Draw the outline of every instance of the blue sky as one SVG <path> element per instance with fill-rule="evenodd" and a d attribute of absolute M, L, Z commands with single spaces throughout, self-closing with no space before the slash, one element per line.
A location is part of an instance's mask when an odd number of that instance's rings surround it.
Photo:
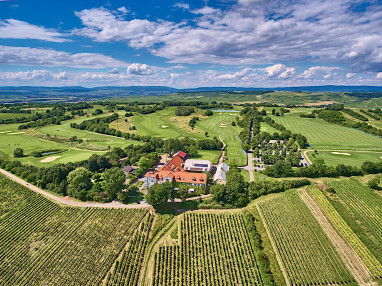
<path fill-rule="evenodd" d="M 382 5 L 380 1 L 342 0 L 311 0 L 307 1 L 283 0 L 265 1 L 259 0 L 171 1 L 167 0 L 121 1 L 84 1 L 0 0 L 0 85 L 88 86 L 127 85 L 161 85 L 177 87 L 222 86 L 266 87 L 334 84 L 339 85 L 382 85 Z"/>

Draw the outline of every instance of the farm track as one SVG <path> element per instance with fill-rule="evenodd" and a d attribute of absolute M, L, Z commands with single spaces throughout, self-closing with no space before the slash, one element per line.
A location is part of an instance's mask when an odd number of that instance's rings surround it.
<path fill-rule="evenodd" d="M 81 202 L 73 201 L 58 197 L 43 190 L 35 186 L 16 176 L 0 168 L 0 173 L 5 175 L 12 180 L 26 187 L 35 192 L 43 195 L 59 203 L 66 205 L 78 207 L 85 207 L 108 208 L 125 208 L 123 209 L 132 208 L 140 208 L 151 207 L 151 205 L 142 202 L 138 205 L 125 205 L 118 202 L 114 201 L 110 203 L 105 203 L 85 202 Z"/>
<path fill-rule="evenodd" d="M 322 210 L 319 204 L 310 196 L 306 190 L 302 190 L 298 192 L 300 196 L 322 228 L 325 233 L 334 246 L 341 258 L 344 263 L 359 285 L 374 285 L 368 281 L 372 280 L 371 279 L 371 275 L 369 271 L 364 263 L 351 246 L 349 246 L 346 242 L 338 233 L 332 225 Z"/>

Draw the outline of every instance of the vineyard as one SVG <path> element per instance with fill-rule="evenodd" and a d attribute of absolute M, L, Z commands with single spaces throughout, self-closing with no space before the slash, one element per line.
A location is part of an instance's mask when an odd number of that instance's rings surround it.
<path fill-rule="evenodd" d="M 260 274 L 254 251 L 247 232 L 243 216 L 241 213 L 186 213 L 180 222 L 180 241 L 179 245 L 161 245 L 155 254 L 154 265 L 153 285 L 264 285 Z"/>
<path fill-rule="evenodd" d="M 140 268 L 142 251 L 137 249 L 144 247 L 144 243 L 138 246 L 137 242 L 141 243 L 144 239 L 136 237 L 147 236 L 147 229 L 151 228 L 152 216 L 147 209 L 136 209 L 132 210 L 116 209 L 61 207 L 39 195 L 34 193 L 19 185 L 16 190 L 22 198 L 24 193 L 24 204 L 20 205 L 7 215 L 0 218 L 0 285 L 93 285 L 101 283 L 128 242 L 132 250 L 129 257 L 130 268 L 139 272 Z M 6 202 L 8 193 L 15 190 L 11 181 L 2 179 L 1 183 L 0 202 Z M 15 200 L 12 196 L 9 205 Z M 138 279 L 134 278 L 135 284 Z"/>
<path fill-rule="evenodd" d="M 334 180 L 325 182 L 328 186 L 333 188 L 336 194 L 346 206 L 346 208 L 351 214 L 352 220 L 361 226 L 361 229 L 367 230 L 367 236 L 372 236 L 368 240 L 373 242 L 374 246 L 367 246 L 370 250 L 381 263 L 382 261 L 381 251 L 382 239 L 382 198 L 376 194 L 370 189 L 366 187 L 354 179 L 349 179 L 340 181 Z"/>
<path fill-rule="evenodd" d="M 153 215 L 149 214 L 144 220 L 141 224 L 139 228 L 135 233 L 129 244 L 127 249 L 123 251 L 121 259 L 117 260 L 114 268 L 112 272 L 108 273 L 107 278 L 105 285 L 138 285 L 142 263 L 144 258 L 153 219 Z"/>
<path fill-rule="evenodd" d="M 284 269 L 286 277 L 290 285 L 316 285 L 353 284 L 354 280 L 326 235 L 307 207 L 296 193 L 292 193 L 259 203 L 258 207 L 270 236 L 274 243 L 275 250 L 278 252 L 280 261 Z"/>
<path fill-rule="evenodd" d="M 382 277 L 382 266 L 379 262 L 370 251 L 357 236 L 338 213 L 335 209 L 326 198 L 324 194 L 316 187 L 309 189 L 310 194 L 312 194 L 334 226 L 335 226 L 342 236 L 352 247 L 356 252 L 368 268 L 373 276 L 376 278 Z"/>
<path fill-rule="evenodd" d="M 15 182 L 11 181 L 2 175 L 0 175 L 0 217 L 16 207 L 23 205 L 27 201 L 34 196 L 34 193 L 28 189 L 22 186 Z"/>

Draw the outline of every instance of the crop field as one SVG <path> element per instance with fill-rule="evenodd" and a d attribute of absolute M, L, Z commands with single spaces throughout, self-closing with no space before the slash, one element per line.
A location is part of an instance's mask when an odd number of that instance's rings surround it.
<path fill-rule="evenodd" d="M 326 184 L 330 187 L 334 188 L 335 192 L 341 200 L 346 206 L 346 208 L 361 227 L 367 230 L 368 235 L 377 247 L 369 247 L 370 250 L 382 264 L 382 258 L 380 246 L 382 245 L 382 198 L 376 194 L 370 189 L 366 187 L 354 179 L 349 179 L 339 181 L 335 180 L 327 181 Z"/>
<path fill-rule="evenodd" d="M 278 254 L 285 272 L 286 279 L 289 281 L 290 285 L 307 285 L 352 284 L 354 279 L 340 258 L 333 245 L 307 207 L 296 193 L 293 193 L 260 202 L 258 207 L 270 236 L 274 243 L 275 250 Z"/>
<path fill-rule="evenodd" d="M 362 150 L 382 150 L 382 138 L 365 133 L 361 131 L 333 124 L 332 124 L 320 119 L 303 118 L 299 117 L 298 113 L 292 113 L 281 116 L 272 116 L 272 119 L 281 124 L 293 132 L 299 133 L 306 136 L 309 142 L 314 149 L 344 149 L 351 150 L 349 149 Z"/>
<path fill-rule="evenodd" d="M 377 278 L 382 277 L 382 266 L 381 264 L 364 244 L 360 239 L 352 230 L 349 226 L 330 203 L 325 196 L 317 187 L 314 187 L 309 189 L 310 194 L 313 195 L 316 200 L 332 223 L 337 229 L 341 234 L 342 236 L 347 242 L 354 250 L 362 260 L 365 264 L 373 276 L 373 277 Z"/>
<path fill-rule="evenodd" d="M 263 285 L 262 281 L 253 249 L 251 245 L 242 214 L 240 213 L 185 213 L 180 222 L 180 238 L 179 245 L 168 245 L 160 246 L 158 251 L 155 253 L 154 272 L 152 285 L 256 285 Z"/>
<path fill-rule="evenodd" d="M 324 159 L 325 163 L 330 166 L 335 166 L 341 163 L 342 164 L 355 166 L 360 167 L 364 161 L 368 161 L 377 162 L 382 160 L 382 151 L 364 151 L 334 150 L 332 151 L 318 150 L 318 154 L 313 157 L 314 152 L 309 152 L 307 153 L 311 161 L 312 161 L 316 158 Z"/>
<path fill-rule="evenodd" d="M 3 211 L 8 211 L 8 215 L 0 217 L 0 285 L 98 285 L 104 280 L 115 261 L 129 241 L 131 250 L 129 264 L 134 273 L 140 271 L 142 251 L 135 251 L 141 247 L 145 247 L 144 239 L 135 240 L 140 235 L 147 236 L 147 232 L 140 233 L 135 230 L 151 228 L 152 216 L 147 209 L 135 209 L 129 210 L 117 209 L 61 207 L 57 204 L 21 186 L 16 188 L 17 198 L 8 199 L 10 192 L 15 191 L 14 182 L 1 178 L 0 199 Z M 136 275 L 130 281 L 137 281 Z"/>

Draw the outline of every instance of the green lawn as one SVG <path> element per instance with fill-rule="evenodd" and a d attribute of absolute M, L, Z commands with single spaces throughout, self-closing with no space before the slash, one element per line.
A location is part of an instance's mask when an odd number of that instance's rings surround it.
<path fill-rule="evenodd" d="M 131 144 L 141 144 L 138 141 L 126 140 L 122 138 L 89 132 L 84 130 L 75 129 L 70 127 L 71 122 L 81 123 L 84 120 L 94 118 L 92 117 L 84 117 L 63 122 L 62 125 L 52 125 L 43 127 L 34 132 L 27 130 L 17 130 L 19 124 L 14 124 L 0 125 L 0 153 L 9 158 L 13 158 L 13 152 L 15 148 L 22 148 L 26 155 L 33 151 L 40 151 L 52 149 L 63 149 L 67 151 L 57 154 L 47 155 L 43 157 L 36 158 L 31 156 L 21 158 L 17 158 L 17 160 L 38 166 L 50 166 L 59 163 L 64 163 L 84 160 L 88 158 L 93 154 L 101 154 L 105 153 L 95 150 L 82 150 L 88 148 L 91 149 L 101 149 L 108 150 L 108 146 L 112 147 L 125 147 Z M 68 138 L 75 135 L 79 138 L 85 139 L 88 141 L 80 145 L 81 150 L 72 148 L 74 147 L 65 144 L 43 139 L 38 136 L 41 134 Z M 41 160 L 50 156 L 62 156 L 51 162 L 42 163 Z"/>
<path fill-rule="evenodd" d="M 241 145 L 239 140 L 238 135 L 242 129 L 238 126 L 232 126 L 231 123 L 237 115 L 233 113 L 219 114 L 214 113 L 214 115 L 204 119 L 200 121 L 196 124 L 196 127 L 209 133 L 210 137 L 217 137 L 221 136 L 222 140 L 227 144 L 226 156 L 228 161 L 234 161 L 240 166 L 247 165 L 247 158 L 242 151 L 240 147 Z"/>
<path fill-rule="evenodd" d="M 198 155 L 199 153 L 198 159 L 208 160 L 212 162 L 213 164 L 217 164 L 222 152 L 220 151 L 216 151 L 202 150 L 198 150 Z"/>
<path fill-rule="evenodd" d="M 284 125 L 285 127 L 293 132 L 299 133 L 305 135 L 314 149 L 345 149 L 349 150 L 353 149 L 358 150 L 382 150 L 382 138 L 365 133 L 361 131 L 329 123 L 320 119 L 303 118 L 299 117 L 299 113 L 292 113 L 281 117 L 271 116 L 276 122 Z M 309 112 L 308 108 L 305 112 Z"/>
<path fill-rule="evenodd" d="M 143 135 L 149 135 L 153 137 L 157 137 L 165 139 L 170 138 L 182 138 L 187 137 L 195 139 L 202 139 L 206 138 L 203 131 L 195 129 L 195 127 L 193 131 L 188 125 L 189 120 L 194 116 L 199 116 L 199 114 L 192 114 L 189 116 L 175 116 L 175 108 L 168 108 L 149 114 L 135 114 L 132 120 L 138 131 L 138 134 Z"/>
<path fill-rule="evenodd" d="M 277 132 L 281 133 L 279 131 L 271 126 L 264 122 L 259 123 L 261 124 L 260 129 L 261 132 L 266 132 L 272 134 L 276 132 Z"/>
<path fill-rule="evenodd" d="M 25 113 L 0 113 L 0 120 L 11 119 L 18 118 L 22 118 L 24 117 L 28 118 L 32 117 L 33 114 Z"/>
<path fill-rule="evenodd" d="M 80 124 L 82 121 L 92 119 L 98 116 L 92 116 L 90 117 L 85 117 L 69 120 L 64 122 L 60 125 L 53 125 L 45 126 L 41 128 L 37 129 L 37 131 L 45 135 L 48 134 L 51 136 L 55 136 L 69 138 L 73 136 L 78 136 L 76 137 L 86 140 L 90 145 L 106 150 L 110 145 L 110 148 L 117 147 L 125 147 L 131 144 L 138 144 L 138 141 L 130 140 L 125 140 L 125 139 L 109 135 L 96 133 L 85 130 L 75 129 L 70 127 L 70 123 L 74 122 Z M 105 116 L 104 114 L 100 116 Z"/>
<path fill-rule="evenodd" d="M 343 151 L 337 151 L 337 153 L 346 153 L 344 154 L 336 154 L 335 155 L 336 151 L 323 151 L 319 150 L 318 155 L 317 153 L 316 158 L 320 158 L 324 160 L 326 164 L 331 166 L 335 166 L 341 163 L 346 165 L 350 165 L 360 167 L 364 161 L 371 161 L 376 162 L 380 161 L 382 156 L 382 152 L 375 152 L 347 151 L 349 150 Z M 313 152 L 308 152 L 308 156 L 312 161 L 314 159 Z M 351 155 L 344 155 L 349 154 Z"/>

